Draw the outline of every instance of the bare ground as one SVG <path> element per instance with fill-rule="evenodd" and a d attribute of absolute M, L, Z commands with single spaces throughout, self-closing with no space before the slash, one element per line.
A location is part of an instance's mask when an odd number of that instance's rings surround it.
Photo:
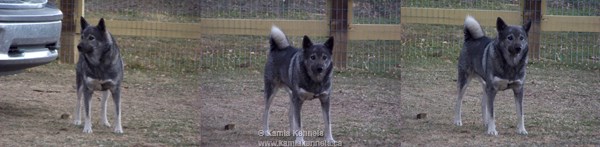
<path fill-rule="evenodd" d="M 499 92 L 496 98 L 495 106 L 498 136 L 490 136 L 485 134 L 486 129 L 481 121 L 480 99 L 482 92 L 480 84 L 475 80 L 470 85 L 463 99 L 463 127 L 457 127 L 452 124 L 456 95 L 456 72 L 454 63 L 437 68 L 427 68 L 414 67 L 405 69 L 403 73 L 402 102 L 402 126 L 400 138 L 405 146 L 489 146 L 540 145 L 544 146 L 551 145 L 585 145 L 596 146 L 600 145 L 600 97 L 600 70 L 587 69 L 583 70 L 561 66 L 547 66 L 535 65 L 529 67 L 526 81 L 524 102 L 525 126 L 530 135 L 524 136 L 516 134 L 516 125 L 517 121 L 515 105 L 512 92 L 510 91 Z M 417 113 L 427 113 L 428 117 L 424 119 L 416 119 Z"/>
<path fill-rule="evenodd" d="M 67 65 L 52 63 L 47 65 L 29 69 L 19 74 L 0 77 L 0 124 L 0 146 L 97 146 L 101 145 L 112 146 L 132 146 L 139 145 L 162 146 L 198 146 L 199 132 L 198 114 L 199 115 L 197 90 L 198 84 L 194 82 L 193 76 L 187 77 L 173 77 L 155 72 L 126 71 L 122 94 L 122 121 L 125 134 L 114 134 L 111 129 L 100 124 L 100 94 L 94 94 L 92 109 L 93 134 L 82 134 L 82 126 L 76 126 L 72 124 L 72 117 L 76 102 L 74 83 L 75 76 L 74 65 Z M 109 123 L 114 124 L 114 104 L 109 99 L 108 108 Z M 60 118 L 64 114 L 70 115 L 71 118 L 65 119 Z"/>
<path fill-rule="evenodd" d="M 204 73 L 200 90 L 202 103 L 201 108 L 202 115 L 201 122 L 202 146 L 257 146 L 260 141 L 294 141 L 293 137 L 288 136 L 278 137 L 269 137 L 259 136 L 259 132 L 262 128 L 262 116 L 264 109 L 263 84 L 262 73 L 257 70 L 228 73 Z M 333 81 L 334 85 L 331 108 L 333 138 L 345 145 L 369 145 L 400 144 L 400 119 L 399 115 L 400 109 L 400 80 L 396 78 L 382 78 L 378 76 L 341 74 L 336 73 Z M 288 111 L 289 103 L 288 93 L 281 91 L 277 93 L 271 108 L 270 126 L 272 131 L 289 131 Z M 306 101 L 302 108 L 302 123 L 304 131 L 323 131 L 322 115 L 319 100 Z M 324 141 L 323 136 L 317 137 L 306 137 L 305 141 Z M 226 124 L 235 124 L 235 130 L 224 130 Z"/>

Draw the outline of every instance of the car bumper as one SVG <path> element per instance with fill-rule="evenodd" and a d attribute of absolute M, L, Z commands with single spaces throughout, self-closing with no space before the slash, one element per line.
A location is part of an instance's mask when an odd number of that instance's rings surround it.
<path fill-rule="evenodd" d="M 0 72 L 7 72 L 20 70 L 45 64 L 54 61 L 58 56 L 58 50 L 55 48 L 59 46 L 61 29 L 61 21 L 53 21 L 51 22 L 22 22 L 14 23 L 0 22 Z"/>
<path fill-rule="evenodd" d="M 5 72 L 17 71 L 49 63 L 57 59 L 58 55 L 58 50 L 51 50 L 47 48 L 40 48 L 36 49 L 28 49 L 19 54 L 22 56 L 10 56 L 6 54 L 0 54 L 0 73 Z"/>

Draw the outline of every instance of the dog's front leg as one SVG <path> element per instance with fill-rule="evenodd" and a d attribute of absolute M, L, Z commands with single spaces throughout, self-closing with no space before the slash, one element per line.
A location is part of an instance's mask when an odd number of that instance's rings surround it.
<path fill-rule="evenodd" d="M 101 101 L 102 105 L 101 103 L 102 109 L 102 120 L 103 124 L 107 127 L 110 127 L 110 124 L 107 118 L 107 100 L 109 92 L 107 91 L 102 91 L 102 97 Z"/>
<path fill-rule="evenodd" d="M 527 135 L 528 133 L 525 128 L 524 123 L 524 115 L 522 107 L 523 95 L 524 95 L 523 90 L 523 84 L 521 83 L 517 85 L 519 86 L 514 87 L 513 90 L 515 98 L 516 110 L 518 118 L 517 131 L 518 134 Z"/>
<path fill-rule="evenodd" d="M 84 103 L 85 113 L 84 127 L 83 132 L 86 133 L 92 133 L 92 129 L 91 114 L 91 99 L 94 91 L 88 88 L 83 88 Z"/>
<path fill-rule="evenodd" d="M 121 109 L 120 92 L 120 85 L 116 85 L 114 89 L 112 91 L 111 89 L 112 97 L 114 102 L 115 108 L 115 123 L 114 132 L 117 133 L 123 133 L 121 121 Z"/>
<path fill-rule="evenodd" d="M 81 86 L 77 88 L 77 103 L 75 108 L 74 117 L 74 122 L 72 122 L 76 125 L 81 125 L 81 101 L 83 97 L 83 86 Z"/>
<path fill-rule="evenodd" d="M 324 125 L 325 135 L 325 140 L 329 143 L 335 143 L 335 141 L 333 137 L 332 136 L 331 126 L 330 113 L 330 97 L 329 92 L 324 92 L 320 94 L 319 93 L 321 105 L 322 109 L 324 122 L 325 126 Z"/>
<path fill-rule="evenodd" d="M 498 133 L 496 130 L 495 122 L 494 105 L 493 106 L 494 102 L 495 96 L 497 92 L 496 88 L 490 84 L 489 84 L 486 86 L 485 93 L 487 96 L 487 115 L 489 116 L 487 122 L 487 134 L 496 136 Z"/>
<path fill-rule="evenodd" d="M 303 137 L 304 135 L 302 131 L 301 116 L 301 110 L 303 102 L 303 101 L 300 97 L 298 90 L 292 90 L 292 99 L 291 104 L 293 108 L 291 114 L 292 112 L 293 122 L 291 119 L 290 121 L 292 124 L 293 132 L 292 132 L 296 137 L 295 143 L 298 145 L 304 145 L 305 142 L 304 141 Z"/>

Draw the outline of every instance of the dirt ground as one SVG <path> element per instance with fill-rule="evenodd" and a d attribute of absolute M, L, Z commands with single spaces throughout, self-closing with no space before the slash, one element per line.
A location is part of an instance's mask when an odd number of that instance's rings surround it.
<path fill-rule="evenodd" d="M 344 145 L 371 145 L 400 144 L 400 115 L 400 82 L 399 78 L 382 78 L 377 76 L 363 75 L 350 75 L 346 73 L 336 73 L 334 79 L 331 109 L 332 131 L 334 139 Z M 201 99 L 202 103 L 201 108 L 202 115 L 201 122 L 201 146 L 258 146 L 259 142 L 272 141 L 294 141 L 293 137 L 288 136 L 278 137 L 269 137 L 259 136 L 259 132 L 262 128 L 262 115 L 264 110 L 263 83 L 262 74 L 257 70 L 230 73 L 204 73 L 200 90 L 202 94 Z M 289 131 L 288 111 L 289 101 L 288 93 L 279 90 L 271 107 L 270 127 L 272 131 Z M 302 108 L 302 123 L 304 131 L 323 131 L 324 126 L 319 100 L 306 101 Z M 305 137 L 305 141 L 324 141 L 323 136 L 316 137 Z M 235 128 L 231 131 L 223 128 L 228 124 L 234 124 Z"/>
<path fill-rule="evenodd" d="M 155 72 L 126 71 L 125 78 L 122 88 L 122 121 L 124 134 L 116 134 L 112 132 L 113 128 L 107 128 L 100 124 L 100 94 L 95 92 L 92 104 L 93 134 L 82 134 L 82 126 L 76 126 L 72 124 L 72 117 L 76 101 L 76 96 L 74 86 L 75 76 L 74 65 L 52 63 L 47 65 L 29 69 L 19 74 L 0 77 L 0 128 L 0 146 L 122 146 L 148 145 L 153 146 L 198 146 L 198 140 L 199 136 L 198 129 L 200 125 L 197 119 L 199 115 L 198 102 L 198 87 L 193 76 L 187 77 L 172 77 Z M 114 124 L 114 104 L 109 99 L 108 108 L 109 123 Z M 72 116 L 67 119 L 60 118 L 64 113 Z"/>
<path fill-rule="evenodd" d="M 548 146 L 583 145 L 596 146 L 600 144 L 600 96 L 600 70 L 570 68 L 560 65 L 543 67 L 539 65 L 529 66 L 526 82 L 524 103 L 525 125 L 529 135 L 523 136 L 516 133 L 517 116 L 512 91 L 499 92 L 495 100 L 496 123 L 499 136 L 490 136 L 485 134 L 486 129 L 481 122 L 480 98 L 482 94 L 480 83 L 475 80 L 470 85 L 463 99 L 463 127 L 453 126 L 453 115 L 456 96 L 456 71 L 452 63 L 434 68 L 424 68 L 416 67 L 403 69 L 402 106 L 402 125 L 400 138 L 405 146 L 504 146 L 524 145 L 528 146 L 537 145 Z M 416 115 L 420 113 L 427 113 L 427 119 L 416 119 Z"/>

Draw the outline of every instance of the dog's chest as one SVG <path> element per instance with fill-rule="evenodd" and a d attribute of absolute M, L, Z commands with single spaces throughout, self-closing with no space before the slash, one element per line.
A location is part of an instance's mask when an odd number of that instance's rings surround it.
<path fill-rule="evenodd" d="M 501 90 L 507 90 L 505 89 L 521 86 L 523 84 L 522 80 L 518 79 L 519 80 L 513 80 L 503 79 L 498 77 L 494 77 L 493 80 L 493 84 L 496 89 Z"/>
<path fill-rule="evenodd" d="M 103 91 L 108 89 L 116 85 L 115 81 L 114 81 L 111 79 L 104 80 L 96 79 L 88 77 L 85 77 L 85 83 L 87 86 L 87 87 L 92 89 L 93 90 L 99 91 Z"/>

